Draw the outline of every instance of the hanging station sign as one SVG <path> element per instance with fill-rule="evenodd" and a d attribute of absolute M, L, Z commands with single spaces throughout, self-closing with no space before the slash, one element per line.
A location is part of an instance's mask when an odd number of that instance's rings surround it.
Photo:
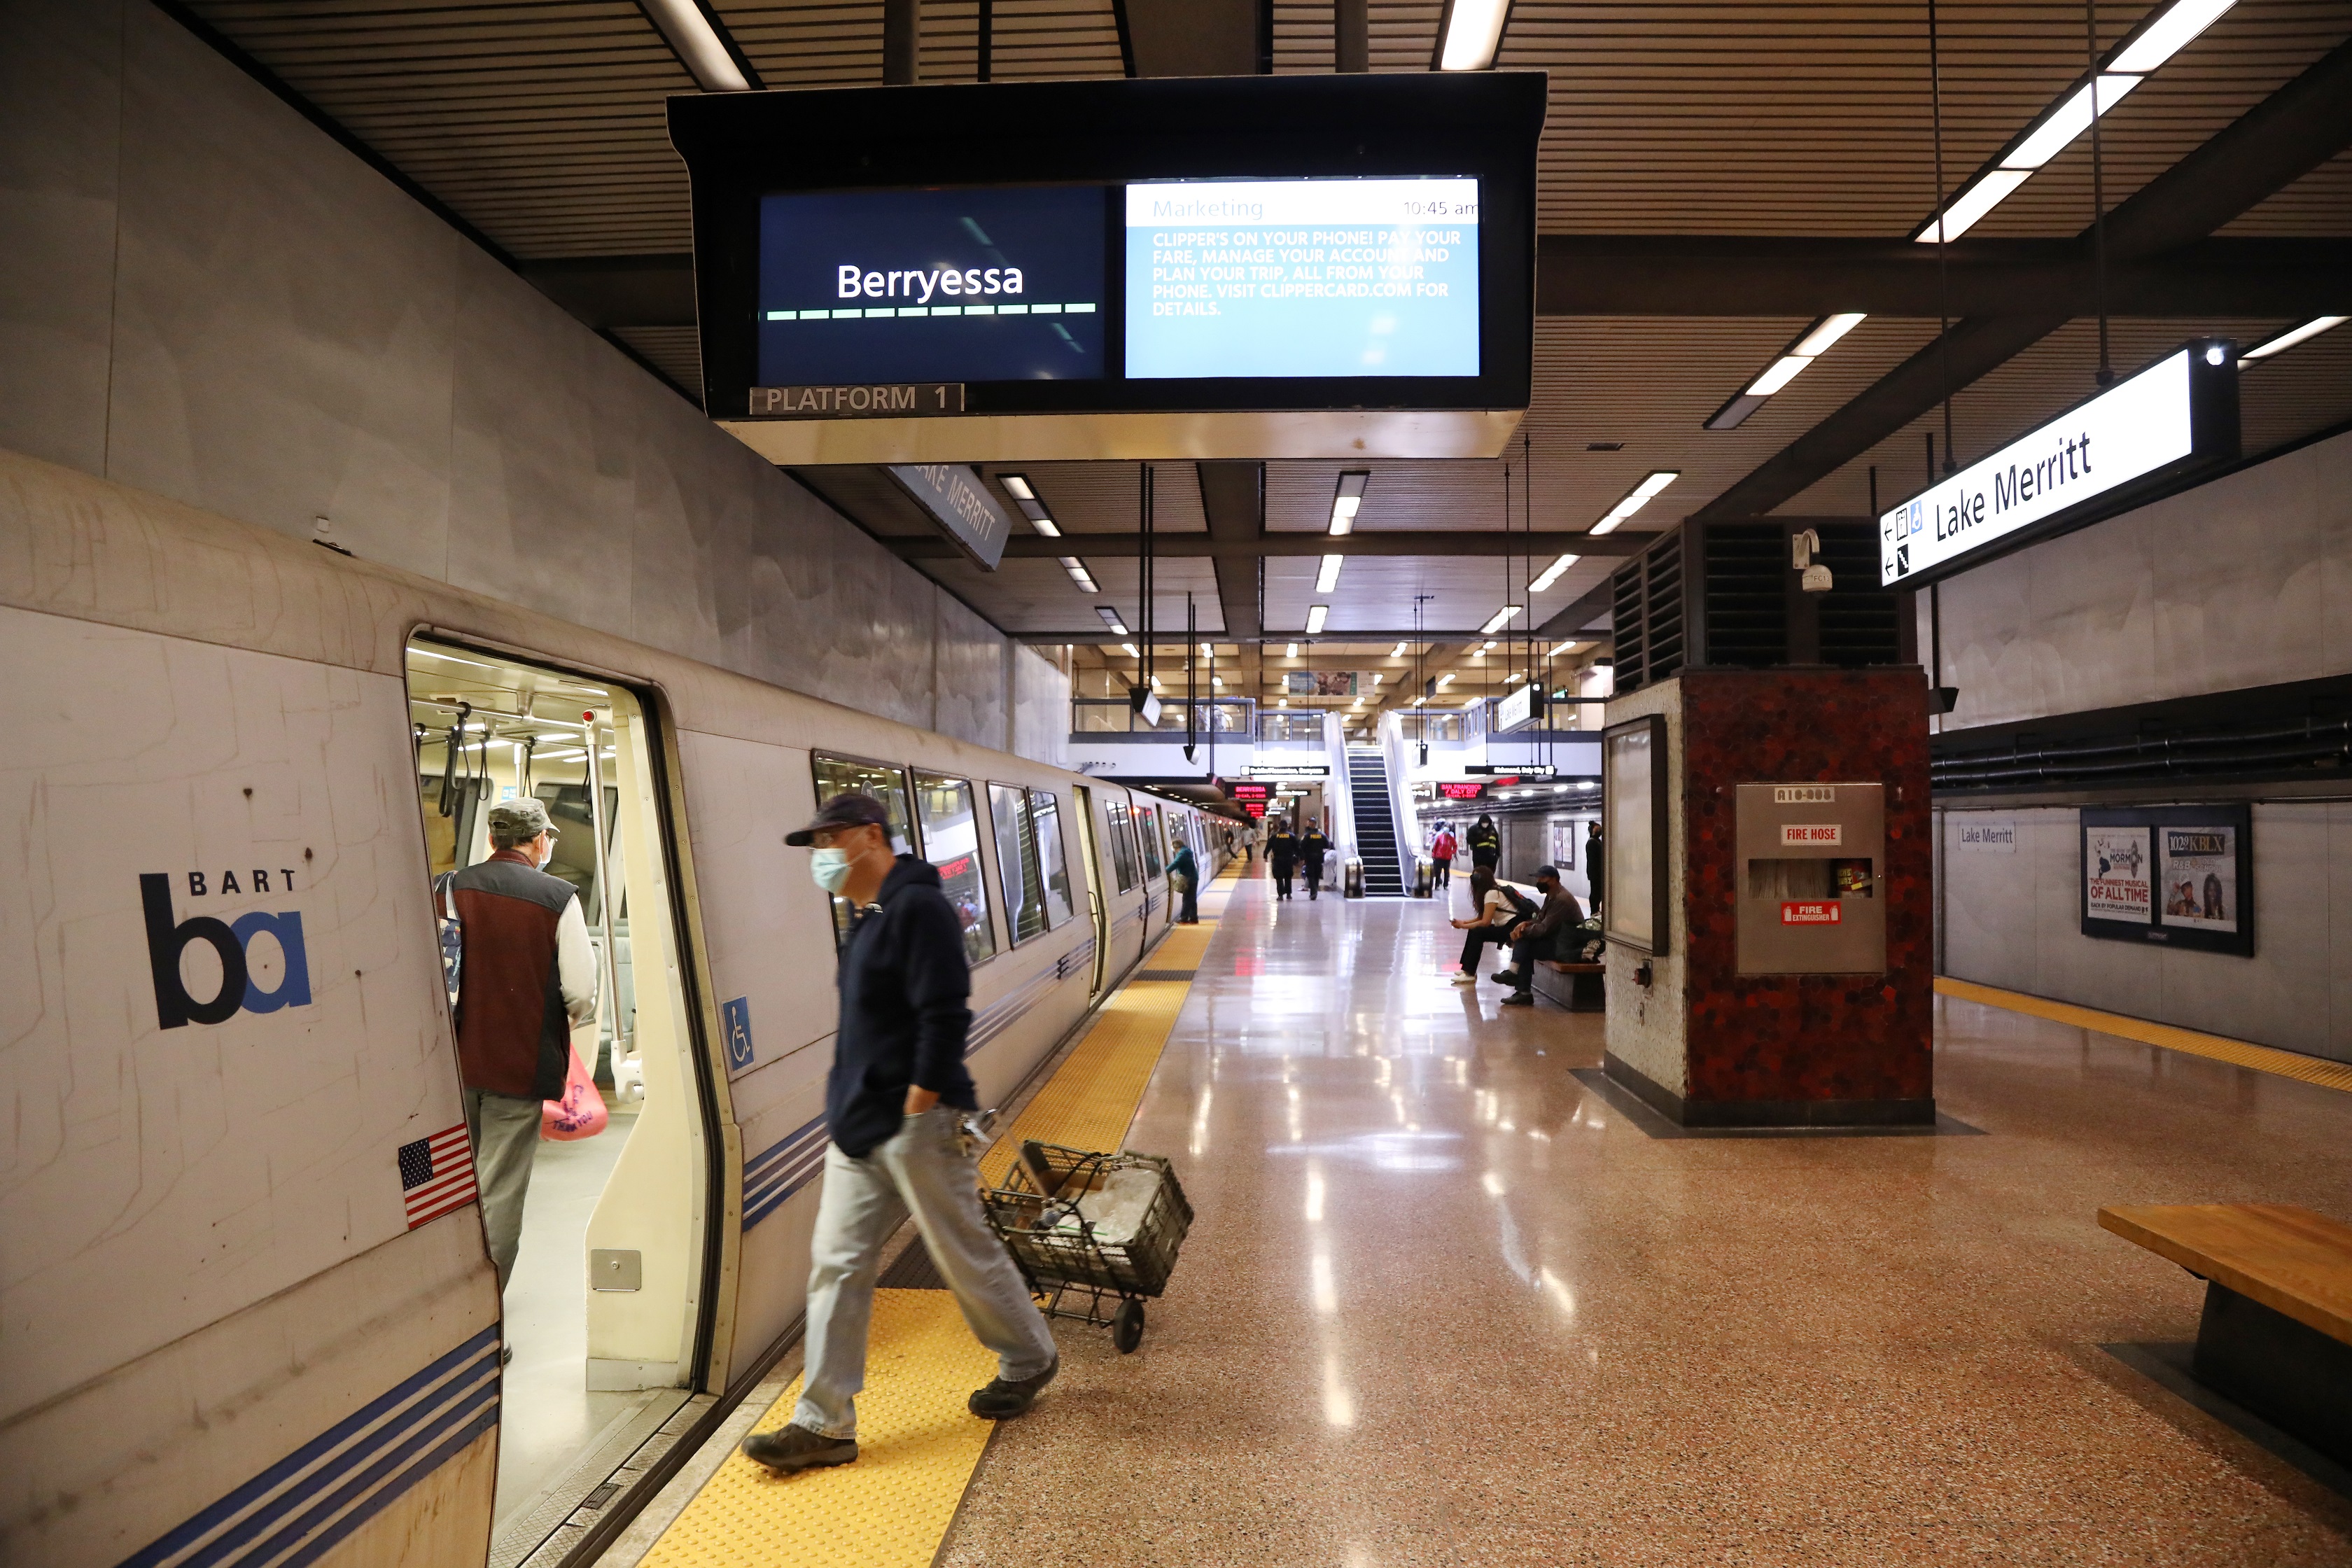
<path fill-rule="evenodd" d="M 1248 768 L 1252 779 L 1288 780 L 1297 779 L 1320 780 L 1329 777 L 1330 768 L 1324 764 L 1253 764 Z"/>
<path fill-rule="evenodd" d="M 1495 707 L 1495 731 L 1500 733 L 1522 729 L 1533 722 L 1542 710 L 1539 690 L 1529 682 L 1497 700 Z"/>
<path fill-rule="evenodd" d="M 893 465 L 889 474 L 970 558 L 983 570 L 996 570 L 1011 531 L 1011 521 L 971 468 L 961 464 Z"/>
<path fill-rule="evenodd" d="M 1881 586 L 1917 587 L 2025 545 L 2093 522 L 2141 501 L 2179 476 L 2236 458 L 2241 449 L 2236 346 L 2226 340 L 2199 340 L 2184 347 L 1881 515 Z"/>

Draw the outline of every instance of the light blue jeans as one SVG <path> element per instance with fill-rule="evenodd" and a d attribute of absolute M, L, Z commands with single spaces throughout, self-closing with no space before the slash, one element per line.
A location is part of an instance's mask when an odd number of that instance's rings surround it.
<path fill-rule="evenodd" d="M 829 1144 L 812 1248 L 804 1346 L 805 1384 L 793 1423 L 824 1436 L 847 1438 L 856 1436 L 855 1395 L 862 1390 L 880 1247 L 905 1213 L 911 1213 L 922 1240 L 976 1338 L 999 1357 L 999 1375 L 1012 1381 L 1045 1373 L 1055 1359 L 1056 1347 L 1013 1262 L 985 1220 L 977 1194 L 977 1154 L 965 1152 L 956 1110 L 939 1107 L 905 1119 L 898 1132 L 861 1159 Z"/>

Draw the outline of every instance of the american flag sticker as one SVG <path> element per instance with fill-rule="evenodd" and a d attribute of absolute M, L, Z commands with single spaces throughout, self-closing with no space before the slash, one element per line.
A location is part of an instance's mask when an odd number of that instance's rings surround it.
<path fill-rule="evenodd" d="M 437 1134 L 399 1146 L 396 1161 L 403 1188 L 408 1229 L 413 1229 L 476 1200 L 477 1188 L 467 1129 L 463 1122 Z"/>

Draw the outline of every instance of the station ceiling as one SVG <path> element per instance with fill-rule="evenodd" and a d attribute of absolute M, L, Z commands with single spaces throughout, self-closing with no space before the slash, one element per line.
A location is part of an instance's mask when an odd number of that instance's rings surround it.
<path fill-rule="evenodd" d="M 1550 112 L 1541 149 L 1535 397 L 1515 450 L 1498 461 L 1265 464 L 1261 558 L 1255 518 L 1214 529 L 1192 464 L 1156 464 L 1156 531 L 1176 555 L 1159 563 L 1156 621 L 1172 643 L 1191 592 L 1202 636 L 1223 637 L 1233 689 L 1273 695 L 1283 666 L 1364 664 L 1416 625 L 1444 634 L 1412 651 L 1460 674 L 1454 691 L 1498 691 L 1473 632 L 1652 471 L 1679 476 L 1613 539 L 1589 539 L 1512 630 L 1606 653 L 1602 584 L 1622 552 L 1688 515 L 1854 517 L 1921 488 L 1948 376 L 1953 444 L 1965 462 L 2092 393 L 2098 362 L 2091 138 L 2080 136 L 1939 258 L 1909 239 L 1937 206 L 1926 0 L 1825 5 L 1753 0 L 1515 0 L 1496 64 L 1550 73 Z M 686 172 L 666 139 L 664 99 L 698 88 L 645 11 L 628 0 L 164 0 L 161 2 L 685 395 L 698 386 Z M 2242 0 L 2100 120 L 2111 362 L 2126 373 L 2191 336 L 2223 333 L 2251 343 L 2315 315 L 2352 311 L 2352 0 Z M 798 476 L 1009 634 L 1078 645 L 1077 663 L 1129 666 L 1096 606 L 1139 625 L 1137 464 L 1021 466 L 1100 588 L 1087 594 L 1049 557 L 1009 557 L 995 574 L 971 568 L 876 470 L 806 469 Z M 2076 0 L 1940 0 L 1943 191 L 1956 189 L 2080 79 L 2086 59 L 2085 7 Z M 992 0 L 994 79 L 1120 76 L 1192 28 L 1213 0 Z M 882 79 L 883 0 L 710 0 L 707 9 L 766 89 L 869 84 Z M 2352 419 L 2352 326 L 2246 368 L 2242 386 L 2246 452 L 2270 451 Z M 1819 317 L 1843 310 L 1867 317 L 1735 430 L 1703 426 Z M 1429 70 L 1445 9 L 1440 0 L 1368 0 L 1370 69 Z M 920 79 L 973 80 L 978 58 L 978 0 L 930 0 L 920 7 Z M 1335 68 L 1331 0 L 1272 0 L 1271 66 L 1279 74 Z M 1339 470 L 1371 471 L 1338 587 L 1321 594 L 1305 537 L 1323 532 Z M 2142 0 L 2098 0 L 2095 31 L 2102 51 L 2159 7 Z M 1328 634 L 1295 661 L 1279 658 L 1317 601 L 1331 605 Z M 1522 554 L 1491 536 L 1531 533 Z"/>

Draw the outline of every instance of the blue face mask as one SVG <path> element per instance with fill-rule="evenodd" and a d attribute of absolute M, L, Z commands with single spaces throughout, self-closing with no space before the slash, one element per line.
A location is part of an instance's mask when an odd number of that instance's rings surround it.
<path fill-rule="evenodd" d="M 837 847 L 817 848 L 813 855 L 811 866 L 812 877 L 818 886 L 829 894 L 839 895 L 851 876 L 854 862 L 848 852 Z"/>

